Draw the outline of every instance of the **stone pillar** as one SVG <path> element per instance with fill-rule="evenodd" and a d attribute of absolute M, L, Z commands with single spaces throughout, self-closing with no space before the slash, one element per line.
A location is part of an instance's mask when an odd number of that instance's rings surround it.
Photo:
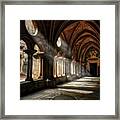
<path fill-rule="evenodd" d="M 64 58 L 64 74 L 66 77 L 66 58 Z"/>
<path fill-rule="evenodd" d="M 65 68 L 65 73 L 67 77 L 68 74 L 68 59 L 66 59 L 65 63 L 66 67 Z"/>
<path fill-rule="evenodd" d="M 57 78 L 57 72 L 58 74 L 57 69 L 57 59 L 56 57 L 55 64 L 55 72 Z"/>
<path fill-rule="evenodd" d="M 54 57 L 51 53 L 50 55 L 50 51 L 48 55 L 48 53 L 45 53 L 44 58 L 44 76 L 43 74 L 44 79 L 46 82 L 46 86 L 49 87 L 55 87 L 56 85 L 55 80 L 53 74 L 53 69 L 54 61 Z"/>
<path fill-rule="evenodd" d="M 28 49 L 23 51 L 28 55 L 28 61 L 27 72 L 27 76 L 26 81 L 33 81 L 32 74 L 32 64 L 33 60 L 32 62 L 33 58 L 32 59 L 33 55 L 36 51 L 37 50 L 30 50 Z"/>
<path fill-rule="evenodd" d="M 69 75 L 71 75 L 71 61 L 70 60 L 68 61 L 69 65 Z"/>
<path fill-rule="evenodd" d="M 42 62 L 41 68 L 42 68 L 40 76 L 42 73 L 42 79 L 43 77 L 43 58 L 41 58 L 41 64 Z"/>
<path fill-rule="evenodd" d="M 43 54 L 45 53 L 38 53 L 39 58 L 40 62 L 40 74 L 39 78 L 43 78 Z"/>
<path fill-rule="evenodd" d="M 41 64 L 40 69 L 40 77 L 43 77 L 43 55 L 40 55 L 40 66 Z"/>
<path fill-rule="evenodd" d="M 44 56 L 44 77 L 45 79 L 49 79 L 52 80 L 53 78 L 53 66 L 54 60 L 54 56 L 51 56 L 53 55 L 49 53 L 45 53 Z"/>
<path fill-rule="evenodd" d="M 23 69 L 24 61 L 24 52 L 21 51 L 20 54 L 20 73 L 23 73 Z"/>
<path fill-rule="evenodd" d="M 79 73 L 78 71 L 80 78 L 81 76 L 81 64 L 79 62 Z"/>
<path fill-rule="evenodd" d="M 77 77 L 78 74 L 78 65 L 76 61 L 75 68 L 75 73 Z"/>

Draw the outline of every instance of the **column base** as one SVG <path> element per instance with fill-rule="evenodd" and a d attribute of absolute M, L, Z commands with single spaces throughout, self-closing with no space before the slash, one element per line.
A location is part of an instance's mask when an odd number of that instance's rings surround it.
<path fill-rule="evenodd" d="M 38 79 L 43 79 L 43 76 L 39 76 Z"/>
<path fill-rule="evenodd" d="M 25 81 L 33 81 L 33 78 L 26 78 Z"/>
<path fill-rule="evenodd" d="M 56 82 L 53 78 L 52 80 L 50 79 L 46 79 L 46 86 L 52 88 L 56 87 Z"/>

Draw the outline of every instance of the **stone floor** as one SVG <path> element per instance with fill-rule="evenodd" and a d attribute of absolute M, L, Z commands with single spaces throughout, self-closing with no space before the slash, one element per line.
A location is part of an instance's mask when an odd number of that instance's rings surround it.
<path fill-rule="evenodd" d="M 99 100 L 100 98 L 100 78 L 98 77 L 82 77 L 84 78 L 77 79 L 73 81 L 65 83 L 61 85 L 57 85 L 57 88 L 49 89 L 42 90 L 35 93 L 33 93 L 23 97 L 21 97 L 21 100 Z"/>

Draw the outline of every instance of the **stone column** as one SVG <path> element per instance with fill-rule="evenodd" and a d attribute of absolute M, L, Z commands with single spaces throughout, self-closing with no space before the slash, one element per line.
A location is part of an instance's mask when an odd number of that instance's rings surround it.
<path fill-rule="evenodd" d="M 28 61 L 27 72 L 27 76 L 26 81 L 33 81 L 32 74 L 32 64 L 33 60 L 32 62 L 33 58 L 32 59 L 33 55 L 36 51 L 37 50 L 30 50 L 28 49 L 23 51 L 28 55 Z"/>
<path fill-rule="evenodd" d="M 79 62 L 79 75 L 81 78 L 81 64 Z"/>
<path fill-rule="evenodd" d="M 75 66 L 75 73 L 77 77 L 78 74 L 78 65 L 76 61 Z"/>
<path fill-rule="evenodd" d="M 43 77 L 43 54 L 40 54 L 40 66 L 41 64 L 40 69 L 40 77 Z"/>
<path fill-rule="evenodd" d="M 64 68 L 64 76 L 66 76 L 66 58 L 64 58 L 64 66 L 63 64 Z"/>
<path fill-rule="evenodd" d="M 55 61 L 55 72 L 57 78 L 57 72 L 58 74 L 57 69 L 57 58 Z"/>
<path fill-rule="evenodd" d="M 45 53 L 44 56 L 44 64 L 43 62 L 44 66 L 44 79 L 47 79 L 52 80 L 53 78 L 53 66 L 54 60 L 54 56 L 49 52 L 50 53 Z"/>
<path fill-rule="evenodd" d="M 67 77 L 68 73 L 68 59 L 66 59 L 65 62 L 65 74 Z"/>
<path fill-rule="evenodd" d="M 44 77 L 43 75 L 45 82 L 46 80 L 46 86 L 49 87 L 55 87 L 56 84 L 55 81 L 53 74 L 53 70 L 54 60 L 54 56 L 49 52 L 50 53 L 45 53 L 44 58 Z"/>
<path fill-rule="evenodd" d="M 40 52 L 42 53 L 38 53 L 39 58 L 40 62 L 40 74 L 38 78 L 43 78 L 43 54 L 45 53 Z"/>
<path fill-rule="evenodd" d="M 69 65 L 69 75 L 71 75 L 71 60 L 68 61 Z"/>
<path fill-rule="evenodd" d="M 41 67 L 41 71 L 42 77 L 43 79 L 43 58 L 41 58 L 41 63 L 42 63 Z"/>

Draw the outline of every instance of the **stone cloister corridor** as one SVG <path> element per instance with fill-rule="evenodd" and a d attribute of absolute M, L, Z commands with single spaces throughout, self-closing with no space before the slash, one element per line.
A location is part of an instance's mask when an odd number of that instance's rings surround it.
<path fill-rule="evenodd" d="M 100 20 L 20 20 L 20 99 L 23 100 L 99 100 L 100 98 Z"/>
<path fill-rule="evenodd" d="M 55 88 L 51 88 L 39 91 L 26 96 L 21 98 L 21 100 L 96 100 L 100 99 L 99 90 L 100 90 L 99 85 L 99 77 L 85 77 L 83 78 L 77 79 L 73 81 L 65 83 L 61 85 L 57 85 L 57 87 Z"/>

